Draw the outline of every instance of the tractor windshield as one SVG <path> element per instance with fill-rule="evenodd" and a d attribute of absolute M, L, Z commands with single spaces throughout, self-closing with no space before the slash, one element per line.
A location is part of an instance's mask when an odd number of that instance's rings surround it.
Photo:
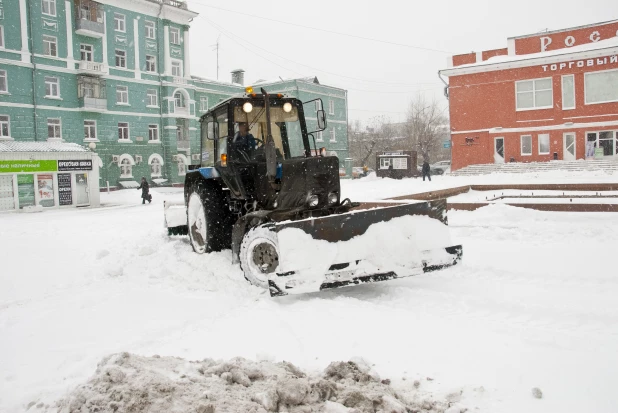
<path fill-rule="evenodd" d="M 271 133 L 277 150 L 277 156 L 286 159 L 305 156 L 305 148 L 299 115 L 299 110 L 295 103 L 273 100 L 270 104 Z M 251 101 L 249 105 L 235 106 L 233 111 L 234 137 L 249 136 L 254 138 L 258 155 L 259 150 L 266 140 L 267 133 L 266 120 L 266 113 L 263 101 Z"/>

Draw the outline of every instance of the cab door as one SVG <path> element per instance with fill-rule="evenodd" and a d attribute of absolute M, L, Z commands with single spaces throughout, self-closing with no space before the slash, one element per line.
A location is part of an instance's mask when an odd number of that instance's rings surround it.
<path fill-rule="evenodd" d="M 233 198 L 247 199 L 246 198 L 238 171 L 233 162 L 229 162 L 228 154 L 229 130 L 230 121 L 228 114 L 228 105 L 216 111 L 211 121 L 213 127 L 207 126 L 208 130 L 212 130 L 216 156 L 214 164 L 224 182 L 231 192 Z"/>

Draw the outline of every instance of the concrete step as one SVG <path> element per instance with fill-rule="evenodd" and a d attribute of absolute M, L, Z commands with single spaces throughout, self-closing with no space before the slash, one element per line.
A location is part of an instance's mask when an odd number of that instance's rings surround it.
<path fill-rule="evenodd" d="M 495 173 L 525 173 L 534 172 L 557 171 L 618 171 L 618 159 L 613 160 L 567 161 L 533 162 L 527 163 L 484 164 L 472 165 L 466 167 L 452 172 L 452 176 L 477 175 Z"/>

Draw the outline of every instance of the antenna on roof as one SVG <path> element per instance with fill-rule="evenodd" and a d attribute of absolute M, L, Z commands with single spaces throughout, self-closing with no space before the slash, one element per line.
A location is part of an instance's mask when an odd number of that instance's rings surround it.
<path fill-rule="evenodd" d="M 280 76 L 279 75 L 279 79 L 283 82 L 284 82 L 283 78 Z"/>
<path fill-rule="evenodd" d="M 220 41 L 219 43 L 220 36 L 220 34 L 217 39 L 217 41 L 215 45 L 210 45 L 214 47 L 212 50 L 216 50 L 217 54 L 217 81 L 219 78 L 219 47 Z"/>

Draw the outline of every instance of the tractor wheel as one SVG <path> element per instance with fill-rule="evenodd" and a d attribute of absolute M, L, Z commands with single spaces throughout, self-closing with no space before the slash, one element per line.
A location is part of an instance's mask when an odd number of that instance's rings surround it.
<path fill-rule="evenodd" d="M 188 199 L 187 206 L 187 218 L 189 238 L 194 251 L 201 254 L 228 248 L 231 243 L 231 233 L 232 225 L 230 221 L 231 217 L 223 192 L 220 187 L 206 183 L 200 182 L 195 184 Z"/>
<path fill-rule="evenodd" d="M 239 254 L 241 269 L 243 270 L 245 278 L 252 284 L 265 289 L 269 289 L 268 280 L 269 274 L 275 272 L 279 264 L 279 253 L 278 242 L 276 233 L 270 225 L 260 225 L 249 230 L 242 240 Z"/>

